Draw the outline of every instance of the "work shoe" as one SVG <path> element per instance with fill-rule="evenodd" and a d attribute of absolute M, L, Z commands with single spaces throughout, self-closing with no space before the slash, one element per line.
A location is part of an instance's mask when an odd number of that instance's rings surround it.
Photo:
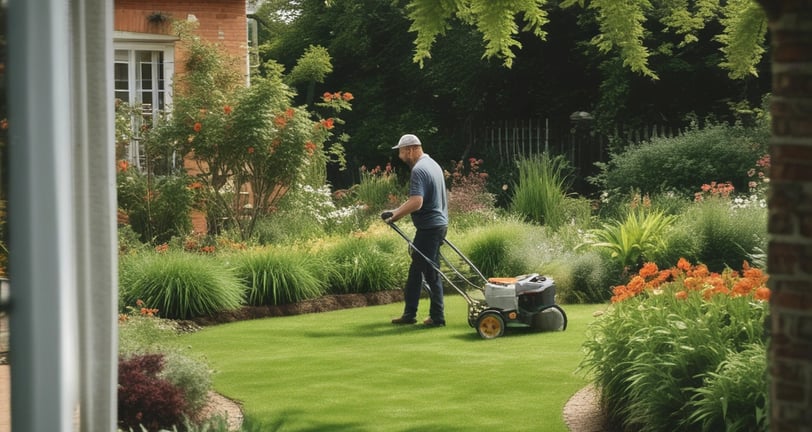
<path fill-rule="evenodd" d="M 430 327 L 441 327 L 446 325 L 445 321 L 444 320 L 440 320 L 434 321 L 431 317 L 427 317 L 423 322 L 424 325 Z"/>
<path fill-rule="evenodd" d="M 416 319 L 403 316 L 400 317 L 392 319 L 391 323 L 394 324 L 400 325 L 407 324 L 414 324 L 416 323 Z"/>

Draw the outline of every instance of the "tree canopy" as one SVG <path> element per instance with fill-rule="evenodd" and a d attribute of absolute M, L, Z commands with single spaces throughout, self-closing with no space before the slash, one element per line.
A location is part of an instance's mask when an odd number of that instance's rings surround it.
<path fill-rule="evenodd" d="M 667 44 L 653 45 L 651 23 L 657 23 L 661 30 L 680 36 L 679 47 L 698 42 L 697 34 L 703 30 L 710 21 L 717 20 L 722 24 L 722 31 L 713 38 L 720 43 L 725 57 L 720 66 L 728 70 L 731 78 L 740 78 L 758 73 L 756 67 L 763 55 L 767 26 L 766 15 L 754 0 L 655 0 L 563 0 L 561 7 L 579 6 L 595 12 L 600 32 L 590 40 L 602 53 L 615 53 L 622 58 L 624 66 L 653 79 L 658 79 L 657 73 L 650 68 L 650 56 L 660 54 L 670 55 L 673 48 Z M 519 30 L 518 21 L 524 23 L 523 30 L 530 31 L 542 39 L 547 38 L 545 27 L 549 22 L 547 10 L 553 2 L 546 0 L 411 0 L 408 5 L 409 17 L 413 22 L 409 30 L 416 33 L 414 61 L 420 63 L 431 56 L 431 50 L 437 38 L 449 28 L 449 20 L 456 19 L 475 26 L 487 44 L 483 56 L 502 58 L 505 66 L 511 67 L 515 57 L 514 50 L 522 47 L 517 37 Z"/>

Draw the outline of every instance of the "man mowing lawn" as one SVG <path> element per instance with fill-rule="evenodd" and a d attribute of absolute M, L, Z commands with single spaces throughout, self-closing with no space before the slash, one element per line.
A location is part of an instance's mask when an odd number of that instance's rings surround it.
<path fill-rule="evenodd" d="M 427 283 L 430 293 L 430 304 L 429 317 L 422 322 L 428 326 L 445 326 L 442 277 L 435 268 L 439 262 L 439 249 L 446 235 L 448 224 L 448 201 L 443 171 L 439 165 L 423 151 L 421 142 L 416 135 L 404 134 L 393 148 L 398 150 L 398 157 L 411 167 L 409 197 L 399 208 L 382 212 L 381 217 L 388 223 L 393 223 L 407 215 L 411 215 L 416 232 L 412 242 L 419 253 L 413 252 L 405 289 L 405 303 L 403 315 L 392 320 L 393 324 L 399 325 L 416 323 L 421 286 L 424 279 Z M 431 259 L 433 264 L 426 260 Z"/>

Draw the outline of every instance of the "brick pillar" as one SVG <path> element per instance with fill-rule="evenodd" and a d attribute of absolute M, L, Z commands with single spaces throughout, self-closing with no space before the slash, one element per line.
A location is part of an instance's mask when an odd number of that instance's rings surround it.
<path fill-rule="evenodd" d="M 768 269 L 772 291 L 770 327 L 772 336 L 768 352 L 771 431 L 812 431 L 812 0 L 761 0 L 769 17 L 772 46 L 773 99 L 771 104 L 772 124 L 771 155 L 771 186 L 768 200 L 770 241 L 768 249 Z"/>

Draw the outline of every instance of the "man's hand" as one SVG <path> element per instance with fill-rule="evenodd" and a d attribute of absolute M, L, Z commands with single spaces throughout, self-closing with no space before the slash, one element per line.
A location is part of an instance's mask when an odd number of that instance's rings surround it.
<path fill-rule="evenodd" d="M 391 220 L 393 216 L 393 212 L 391 211 L 383 211 L 385 212 L 381 213 L 381 219 L 388 223 L 389 223 L 393 222 Z"/>

